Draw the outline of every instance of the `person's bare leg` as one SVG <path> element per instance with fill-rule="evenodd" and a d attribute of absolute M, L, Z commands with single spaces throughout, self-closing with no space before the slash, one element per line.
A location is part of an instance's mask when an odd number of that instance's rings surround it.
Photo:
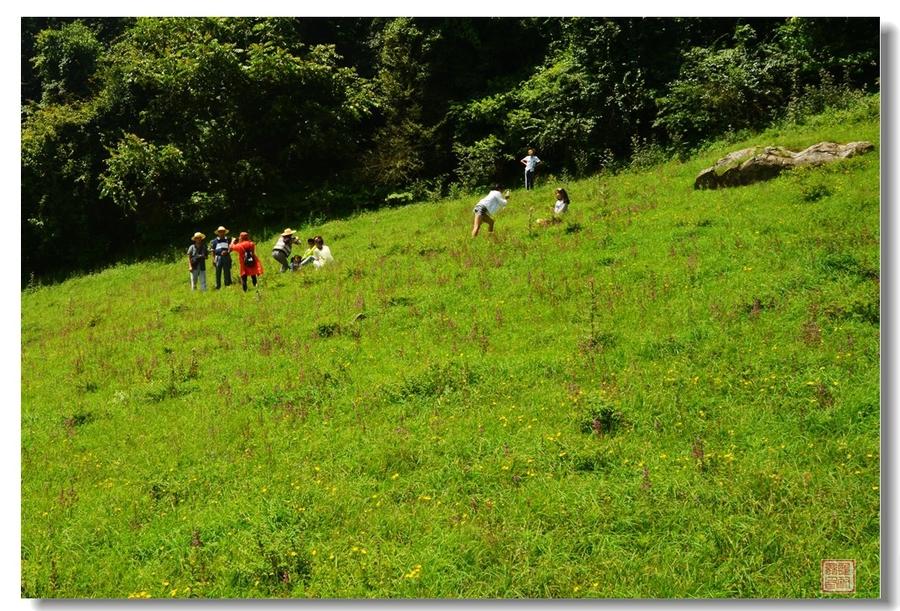
<path fill-rule="evenodd" d="M 479 232 L 482 221 L 482 215 L 475 215 L 473 228 L 472 231 L 472 236 L 473 238 L 477 236 Z"/>
<path fill-rule="evenodd" d="M 489 229 L 488 228 L 489 233 L 492 233 L 494 229 L 494 220 L 492 217 L 488 216 L 487 220 Z"/>

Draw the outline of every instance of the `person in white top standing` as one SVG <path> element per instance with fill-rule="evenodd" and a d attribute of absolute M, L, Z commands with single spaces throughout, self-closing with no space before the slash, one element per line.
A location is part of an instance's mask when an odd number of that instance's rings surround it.
<path fill-rule="evenodd" d="M 493 233 L 494 223 L 493 215 L 500 211 L 507 204 L 507 200 L 510 196 L 509 190 L 501 194 L 499 185 L 495 185 L 489 193 L 489 194 L 480 200 L 473 209 L 474 219 L 474 223 L 472 233 L 473 238 L 478 235 L 482 223 L 487 223 L 489 228 L 488 231 Z"/>
<path fill-rule="evenodd" d="M 525 166 L 525 186 L 526 190 L 531 190 L 534 186 L 535 167 L 542 162 L 535 154 L 535 150 L 530 148 L 528 151 L 528 155 L 519 161 Z"/>

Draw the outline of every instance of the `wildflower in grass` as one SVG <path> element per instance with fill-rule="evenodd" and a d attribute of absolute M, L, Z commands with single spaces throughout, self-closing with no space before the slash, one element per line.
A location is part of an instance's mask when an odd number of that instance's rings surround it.
<path fill-rule="evenodd" d="M 419 577 L 422 568 L 420 564 L 416 564 L 409 572 L 404 575 L 404 578 L 409 579 L 415 579 Z"/>
<path fill-rule="evenodd" d="M 394 473 L 391 477 L 392 480 L 397 480 L 395 479 L 399 478 L 399 473 Z"/>

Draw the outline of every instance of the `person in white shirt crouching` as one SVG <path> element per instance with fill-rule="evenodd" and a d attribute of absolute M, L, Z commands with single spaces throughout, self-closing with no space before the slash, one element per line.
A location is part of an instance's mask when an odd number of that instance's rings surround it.
<path fill-rule="evenodd" d="M 506 206 L 510 193 L 508 189 L 501 194 L 499 185 L 494 185 L 488 195 L 481 199 L 476 205 L 473 210 L 474 218 L 474 223 L 472 233 L 473 238 L 477 236 L 483 223 L 488 223 L 488 232 L 493 232 L 494 226 L 494 215 Z"/>

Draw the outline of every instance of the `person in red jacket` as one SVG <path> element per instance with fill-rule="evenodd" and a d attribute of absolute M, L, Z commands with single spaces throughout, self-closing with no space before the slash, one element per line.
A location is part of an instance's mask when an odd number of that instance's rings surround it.
<path fill-rule="evenodd" d="M 251 277 L 253 285 L 257 287 L 257 277 L 263 273 L 261 261 L 255 250 L 255 245 L 250 239 L 249 233 L 245 231 L 240 233 L 238 239 L 233 239 L 228 250 L 237 252 L 240 265 L 240 275 L 242 287 L 245 292 L 247 291 L 247 276 Z"/>

